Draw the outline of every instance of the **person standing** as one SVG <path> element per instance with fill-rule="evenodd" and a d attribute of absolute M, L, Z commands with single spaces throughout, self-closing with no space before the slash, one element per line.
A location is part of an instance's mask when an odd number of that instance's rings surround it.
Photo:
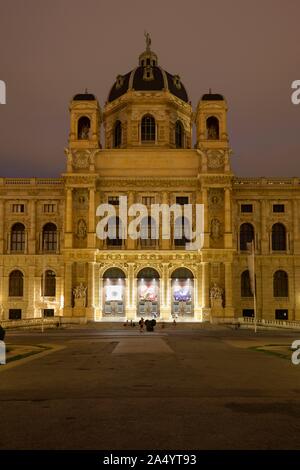
<path fill-rule="evenodd" d="M 144 325 L 144 321 L 143 317 L 142 317 L 139 322 L 140 330 L 141 334 L 143 331 Z"/>

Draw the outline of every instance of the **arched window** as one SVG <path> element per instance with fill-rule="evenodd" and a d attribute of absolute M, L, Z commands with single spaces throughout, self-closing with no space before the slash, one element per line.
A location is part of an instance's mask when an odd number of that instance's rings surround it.
<path fill-rule="evenodd" d="M 137 277 L 139 279 L 159 279 L 160 277 L 160 276 L 157 270 L 153 268 L 149 267 L 145 267 L 147 268 L 144 268 L 138 272 Z"/>
<path fill-rule="evenodd" d="M 20 270 L 15 270 L 10 273 L 9 278 L 9 296 L 16 297 L 22 297 L 23 295 L 23 274 Z"/>
<path fill-rule="evenodd" d="M 114 127 L 113 148 L 118 148 L 121 146 L 122 142 L 122 126 L 121 121 L 117 120 Z"/>
<path fill-rule="evenodd" d="M 42 243 L 42 247 L 43 251 L 52 252 L 56 252 L 57 250 L 57 228 L 55 224 L 51 223 L 47 223 L 43 228 Z"/>
<path fill-rule="evenodd" d="M 11 233 L 11 242 L 10 247 L 12 252 L 13 251 L 24 252 L 25 248 L 25 228 L 23 224 L 21 223 L 16 223 L 12 226 Z"/>
<path fill-rule="evenodd" d="M 141 220 L 140 227 L 141 236 L 140 241 L 142 247 L 144 247 L 155 246 L 157 242 L 156 235 L 156 224 L 154 219 L 150 216 L 146 217 L 145 217 Z"/>
<path fill-rule="evenodd" d="M 288 297 L 288 275 L 285 271 L 281 270 L 279 270 L 274 273 L 273 280 L 273 291 L 274 297 Z"/>
<path fill-rule="evenodd" d="M 254 241 L 254 228 L 252 224 L 248 223 L 243 223 L 240 227 L 240 249 L 241 251 L 245 251 L 249 248 L 247 248 L 247 243 L 250 243 L 253 239 Z"/>
<path fill-rule="evenodd" d="M 272 250 L 275 251 L 286 251 L 286 230 L 285 226 L 281 223 L 275 223 L 272 227 Z"/>
<path fill-rule="evenodd" d="M 181 246 L 185 246 L 190 240 L 190 225 L 189 221 L 186 217 L 182 216 L 177 218 L 175 221 L 174 228 L 174 245 L 177 247 Z"/>
<path fill-rule="evenodd" d="M 183 148 L 184 146 L 184 130 L 182 122 L 178 120 L 175 125 L 175 142 L 176 148 Z"/>
<path fill-rule="evenodd" d="M 47 270 L 44 274 L 45 274 L 45 279 L 43 275 L 41 280 L 42 284 L 41 288 L 42 294 L 42 296 L 55 297 L 56 293 L 56 277 L 55 272 L 51 270 Z"/>
<path fill-rule="evenodd" d="M 206 121 L 207 135 L 207 139 L 210 140 L 215 140 L 219 139 L 219 120 L 214 116 L 210 116 Z"/>
<path fill-rule="evenodd" d="M 81 140 L 87 140 L 89 139 L 90 127 L 90 120 L 88 117 L 84 116 L 82 116 L 78 121 L 78 139 Z"/>
<path fill-rule="evenodd" d="M 142 142 L 153 141 L 155 141 L 156 137 L 156 126 L 154 117 L 150 115 L 146 115 L 142 118 L 141 125 L 141 138 Z"/>
<path fill-rule="evenodd" d="M 245 270 L 241 275 L 241 297 L 252 297 L 253 295 L 251 288 L 251 286 L 249 270 Z"/>
<path fill-rule="evenodd" d="M 107 246 L 121 246 L 122 244 L 122 240 L 121 236 L 120 231 L 122 228 L 121 222 L 118 216 L 114 217 L 112 217 L 108 220 L 108 224 L 107 228 L 108 232 L 107 242 Z"/>

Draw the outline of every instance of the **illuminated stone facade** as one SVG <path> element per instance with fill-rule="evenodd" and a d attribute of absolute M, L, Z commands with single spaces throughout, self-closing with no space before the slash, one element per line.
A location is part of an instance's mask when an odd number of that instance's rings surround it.
<path fill-rule="evenodd" d="M 0 312 L 2 319 L 33 318 L 55 315 L 95 321 L 105 321 L 153 316 L 168 321 L 174 317 L 183 321 L 225 321 L 253 314 L 253 302 L 247 269 L 246 242 L 254 239 L 256 256 L 257 318 L 300 320 L 300 255 L 299 218 L 300 180 L 296 178 L 238 178 L 232 172 L 230 162 L 231 151 L 227 131 L 227 104 L 222 95 L 210 93 L 203 95 L 194 113 L 179 76 L 169 74 L 159 67 L 156 54 L 152 52 L 148 43 L 136 69 L 116 79 L 103 110 L 93 94 L 86 93 L 76 95 L 70 103 L 70 130 L 68 146 L 65 150 L 67 171 L 58 179 L 0 178 Z M 204 203 L 204 245 L 201 250 L 187 251 L 182 243 L 174 238 L 174 229 L 170 240 L 99 240 L 96 235 L 96 209 L 99 204 L 110 202 L 118 209 L 118 196 L 127 195 L 129 205 L 133 203 Z M 100 142 L 101 126 L 104 130 L 104 143 Z M 217 289 L 215 298 L 213 288 Z"/>

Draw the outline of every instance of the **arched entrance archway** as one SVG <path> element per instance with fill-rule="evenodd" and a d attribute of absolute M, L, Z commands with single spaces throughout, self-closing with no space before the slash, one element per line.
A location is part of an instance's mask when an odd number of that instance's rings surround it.
<path fill-rule="evenodd" d="M 148 267 L 142 269 L 137 276 L 137 316 L 142 317 L 146 319 L 155 318 L 159 317 L 160 313 L 160 277 L 158 272 L 154 268 Z"/>
<path fill-rule="evenodd" d="M 181 267 L 172 272 L 171 279 L 172 310 L 172 318 L 185 318 L 194 316 L 194 277 L 192 272 L 188 268 Z"/>
<path fill-rule="evenodd" d="M 106 270 L 103 275 L 103 316 L 123 317 L 125 314 L 125 273 L 121 269 L 116 267 L 113 267 Z"/>

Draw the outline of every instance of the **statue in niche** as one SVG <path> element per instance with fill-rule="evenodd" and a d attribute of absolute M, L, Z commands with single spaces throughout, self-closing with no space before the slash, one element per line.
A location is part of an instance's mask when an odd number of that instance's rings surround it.
<path fill-rule="evenodd" d="M 216 140 L 217 138 L 217 130 L 215 126 L 213 125 L 211 125 L 208 129 L 208 139 L 211 140 Z"/>
<path fill-rule="evenodd" d="M 218 240 L 221 236 L 222 235 L 221 228 L 221 223 L 219 219 L 215 218 L 211 220 L 211 226 L 210 235 L 213 240 Z"/>
<path fill-rule="evenodd" d="M 223 289 L 215 283 L 214 283 L 210 290 L 210 298 L 215 300 L 218 299 L 222 299 L 223 291 Z"/>
<path fill-rule="evenodd" d="M 210 293 L 211 307 L 222 307 L 223 299 L 223 289 L 215 283 L 214 283 L 210 290 Z"/>
<path fill-rule="evenodd" d="M 87 231 L 86 222 L 82 219 L 81 218 L 78 222 L 77 226 L 77 230 L 76 235 L 78 239 L 85 239 L 86 237 Z"/>
<path fill-rule="evenodd" d="M 81 283 L 73 289 L 73 293 L 75 301 L 75 307 L 85 307 L 86 305 L 86 297 L 87 287 L 82 284 L 84 283 Z"/>

